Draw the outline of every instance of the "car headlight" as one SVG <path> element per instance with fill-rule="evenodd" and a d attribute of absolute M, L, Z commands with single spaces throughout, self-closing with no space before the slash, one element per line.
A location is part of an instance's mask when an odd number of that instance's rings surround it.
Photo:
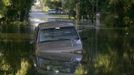
<path fill-rule="evenodd" d="M 34 67 L 37 67 L 37 65 L 38 64 L 34 63 Z"/>
<path fill-rule="evenodd" d="M 59 70 L 55 70 L 55 73 L 59 73 Z"/>
<path fill-rule="evenodd" d="M 80 40 L 76 40 L 76 44 L 81 44 L 81 41 Z"/>
<path fill-rule="evenodd" d="M 75 54 L 82 54 L 82 50 L 78 50 L 76 51 L 72 52 Z"/>

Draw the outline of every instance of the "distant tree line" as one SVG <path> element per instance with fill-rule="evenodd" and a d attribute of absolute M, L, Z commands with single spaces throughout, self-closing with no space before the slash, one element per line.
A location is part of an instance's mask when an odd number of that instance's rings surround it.
<path fill-rule="evenodd" d="M 46 0 L 46 5 L 51 9 L 57 9 L 57 10 L 62 8 L 62 2 L 59 0 Z"/>

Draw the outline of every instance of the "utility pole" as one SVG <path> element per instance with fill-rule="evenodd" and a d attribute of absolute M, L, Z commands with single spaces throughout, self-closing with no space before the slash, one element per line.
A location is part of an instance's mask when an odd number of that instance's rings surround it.
<path fill-rule="evenodd" d="M 61 0 L 62 5 L 62 9 L 65 3 L 65 1 L 63 0 Z"/>
<path fill-rule="evenodd" d="M 96 24 L 95 22 L 96 35 L 96 51 L 98 51 L 98 32 L 100 28 L 100 14 L 98 8 L 99 10 L 98 6 L 98 2 L 100 1 L 96 0 L 96 16 L 95 14 L 96 18 L 96 22 L 95 20 Z"/>
<path fill-rule="evenodd" d="M 79 14 L 80 10 L 80 1 L 78 0 L 76 2 L 76 26 L 75 26 L 77 30 L 79 29 L 79 25 L 80 17 L 80 12 Z"/>

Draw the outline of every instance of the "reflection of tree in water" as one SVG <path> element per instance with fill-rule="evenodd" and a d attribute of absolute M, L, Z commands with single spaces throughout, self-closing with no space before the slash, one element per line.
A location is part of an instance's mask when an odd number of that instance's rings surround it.
<path fill-rule="evenodd" d="M 10 75 L 8 74 L 15 75 L 26 75 L 28 70 L 31 65 L 30 64 L 29 56 L 32 55 L 33 51 L 32 53 L 32 47 L 29 43 L 30 39 L 29 33 L 21 32 L 23 33 L 11 32 L 16 30 L 10 30 L 9 31 L 9 32 L 2 30 L 4 31 L 0 32 L 0 67 L 1 65 L 0 70 L 0 75 Z M 15 27 L 13 28 L 15 29 Z"/>
<path fill-rule="evenodd" d="M 96 38 L 93 28 L 85 31 L 81 33 L 82 37 L 88 36 L 88 39 L 83 41 L 84 47 L 84 53 L 83 64 L 86 71 L 87 69 L 87 74 L 90 75 L 122 75 L 124 74 L 129 75 L 133 75 L 133 68 L 134 64 L 131 63 L 134 63 L 133 58 L 134 51 L 134 47 L 132 42 L 134 42 L 133 35 L 133 28 L 130 28 L 129 30 L 129 34 L 125 34 L 123 35 L 118 33 L 119 31 L 121 32 L 125 29 L 113 29 L 115 28 L 111 29 L 102 29 L 98 32 L 97 39 L 97 43 L 96 42 L 95 44 Z M 123 45 L 123 47 L 121 46 L 119 45 Z M 97 51 L 96 48 L 96 46 L 97 47 Z M 95 45 L 97 44 L 97 46 Z"/>

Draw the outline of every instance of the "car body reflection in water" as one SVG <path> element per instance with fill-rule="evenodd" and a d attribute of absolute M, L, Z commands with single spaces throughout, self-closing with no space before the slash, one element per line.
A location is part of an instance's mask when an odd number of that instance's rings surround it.
<path fill-rule="evenodd" d="M 61 75 L 73 75 L 73 72 L 74 74 L 76 68 L 80 62 L 81 58 L 81 56 L 70 54 L 63 53 L 63 54 L 58 53 L 54 53 L 48 54 L 50 53 L 44 54 L 45 53 L 41 54 L 39 55 L 41 56 L 36 57 L 36 62 L 35 60 L 36 64 L 37 65 L 35 65 L 37 69 L 38 72 L 40 73 L 54 75 L 52 74 L 56 75 L 54 74 Z"/>
<path fill-rule="evenodd" d="M 72 23 L 64 22 L 49 22 L 40 24 L 39 25 L 36 29 L 35 42 L 36 47 L 35 49 L 36 53 L 34 61 L 35 65 L 36 68 L 38 72 L 49 75 L 73 75 L 73 74 L 75 71 L 77 66 L 79 65 L 82 58 L 82 44 L 79 35 L 74 27 Z"/>

